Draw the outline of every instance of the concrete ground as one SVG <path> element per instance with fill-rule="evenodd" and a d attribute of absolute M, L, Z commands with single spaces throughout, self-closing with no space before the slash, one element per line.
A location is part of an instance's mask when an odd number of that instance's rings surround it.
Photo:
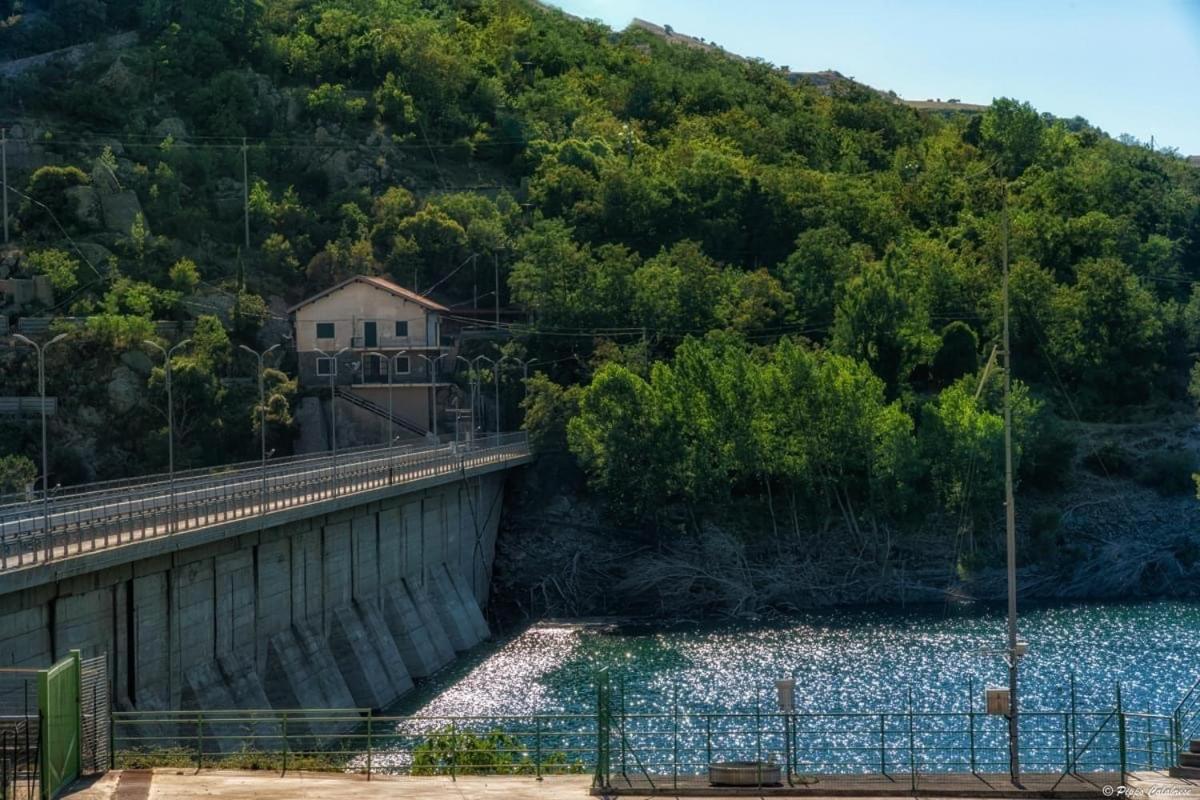
<path fill-rule="evenodd" d="M 115 771 L 91 782 L 82 782 L 61 796 L 73 800 L 192 800 L 197 797 L 218 800 L 292 800 L 297 797 L 336 800 L 494 800 L 579 800 L 588 797 L 591 776 L 546 777 L 543 781 L 524 777 L 462 777 L 455 780 L 438 777 L 376 777 L 368 782 L 363 776 L 325 773 L 290 774 L 282 778 L 273 773 L 242 771 L 207 771 L 197 774 L 190 770 L 160 769 L 151 771 Z M 1116 787 L 1097 796 L 1121 798 L 1170 798 L 1200 799 L 1200 783 L 1169 779 L 1159 775 L 1132 775 L 1126 787 Z M 817 800 L 822 796 L 815 792 L 803 796 Z"/>

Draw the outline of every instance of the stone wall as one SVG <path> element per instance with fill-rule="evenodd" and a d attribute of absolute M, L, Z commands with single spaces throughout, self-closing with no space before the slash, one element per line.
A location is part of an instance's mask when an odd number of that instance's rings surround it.
<path fill-rule="evenodd" d="M 412 688 L 414 678 L 426 677 L 489 635 L 484 617 L 505 474 L 495 472 L 386 499 L 32 587 L 0 597 L 0 665 L 45 666 L 76 647 L 87 657 L 108 652 L 117 707 L 142 709 L 255 707 L 385 707 Z"/>

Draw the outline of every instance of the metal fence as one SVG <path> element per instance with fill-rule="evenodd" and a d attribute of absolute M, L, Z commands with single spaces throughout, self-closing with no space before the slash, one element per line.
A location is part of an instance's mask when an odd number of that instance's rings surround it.
<path fill-rule="evenodd" d="M 744 763 L 776 767 L 787 785 L 803 785 L 836 776 L 864 785 L 900 784 L 915 792 L 932 781 L 956 775 L 980 778 L 1006 775 L 1010 767 L 1007 717 L 988 714 L 971 700 L 958 710 L 916 708 L 910 691 L 905 705 L 898 709 L 866 712 L 780 712 L 773 704 L 741 712 L 689 710 L 674 700 L 670 710 L 647 713 L 626 711 L 645 704 L 626 701 L 623 690 L 602 678 L 598 684 L 598 750 L 594 768 L 597 787 L 680 787 L 696 782 L 713 763 Z M 1122 776 L 1133 771 L 1164 771 L 1173 766 L 1181 743 L 1172 715 L 1124 711 L 1117 688 L 1114 708 L 1102 710 L 1069 709 L 1024 711 L 1020 719 L 1020 755 L 1024 771 L 1039 778 L 1048 790 L 1071 777 L 1099 772 Z"/>
<path fill-rule="evenodd" d="M 423 448 L 378 448 L 290 461 L 229 467 L 221 471 L 142 478 L 138 483 L 90 485 L 0 505 L 0 571 L 158 536 L 178 534 L 353 494 L 515 460 L 529 455 L 527 436 L 523 432 L 477 437 L 468 444 L 433 445 Z"/>
<path fill-rule="evenodd" d="M 41 791 L 38 717 L 35 711 L 34 716 L 0 716 L 0 800 L 32 800 L 39 797 Z"/>
<path fill-rule="evenodd" d="M 783 783 L 801 785 L 839 778 L 920 789 L 957 776 L 985 780 L 1008 773 L 1007 721 L 969 703 L 959 710 L 921 710 L 909 700 L 903 709 L 867 712 L 782 712 L 770 707 L 747 712 L 689 710 L 674 702 L 668 711 L 627 712 L 625 697 L 602 676 L 597 683 L 597 705 L 592 713 L 489 716 L 387 716 L 364 709 L 234 710 L 118 712 L 112 714 L 114 765 L 119 768 L 173 767 L 343 771 L 367 774 L 450 775 L 485 774 L 592 774 L 596 787 L 679 788 L 699 781 L 713 762 L 743 762 L 780 768 Z M 1179 744 L 1172 716 L 1123 710 L 1119 702 L 1109 710 L 1026 711 L 1021 720 L 1021 754 L 1026 774 L 1047 791 L 1089 775 L 1123 776 L 1133 771 L 1164 771 L 1173 765 Z"/>
<path fill-rule="evenodd" d="M 597 718 L 595 714 L 568 714 L 485 716 L 393 716 L 373 714 L 369 709 L 114 712 L 111 720 L 115 768 L 181 767 L 287 770 L 328 770 L 366 774 L 455 775 L 501 774 L 538 776 L 589 772 L 594 763 Z"/>

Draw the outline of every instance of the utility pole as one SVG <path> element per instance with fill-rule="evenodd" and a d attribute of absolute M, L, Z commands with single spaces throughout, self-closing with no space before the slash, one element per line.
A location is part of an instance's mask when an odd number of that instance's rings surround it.
<path fill-rule="evenodd" d="M 1021 786 L 1020 769 L 1018 711 L 1018 664 L 1019 658 L 1017 632 L 1015 504 L 1013 482 L 1011 393 L 1011 358 L 1009 308 L 1009 217 L 1006 182 L 1004 189 L 1002 219 L 1003 310 L 1004 400 L 1005 484 L 1005 501 L 1008 591 L 1007 650 L 1009 674 L 1009 713 L 1008 718 L 1010 757 L 1010 777 L 1014 786 Z"/>
<path fill-rule="evenodd" d="M 2 183 L 3 201 L 3 219 L 4 241 L 5 245 L 9 243 L 8 187 L 7 172 L 7 128 L 0 128 L 0 183 Z"/>
<path fill-rule="evenodd" d="M 242 143 L 243 178 L 244 198 L 244 246 L 248 252 L 250 248 L 249 217 L 249 203 L 248 164 L 247 141 L 244 137 Z"/>
<path fill-rule="evenodd" d="M 495 326 L 498 331 L 500 328 L 500 302 L 499 277 L 498 254 L 494 253 L 494 262 L 495 320 Z"/>
<path fill-rule="evenodd" d="M 478 283 L 477 254 L 472 254 L 471 258 L 473 270 L 473 309 L 478 310 Z"/>

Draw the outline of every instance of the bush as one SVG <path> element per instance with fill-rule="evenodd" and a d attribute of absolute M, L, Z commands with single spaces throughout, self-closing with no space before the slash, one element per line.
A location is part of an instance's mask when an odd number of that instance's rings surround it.
<path fill-rule="evenodd" d="M 1083 466 L 1094 474 L 1106 477 L 1114 476 L 1131 477 L 1135 471 L 1136 459 L 1130 452 L 1116 442 L 1110 440 L 1105 442 L 1082 459 Z"/>
<path fill-rule="evenodd" d="M 1137 481 L 1144 486 L 1155 489 L 1160 495 L 1167 496 L 1189 494 L 1195 490 L 1195 484 L 1192 477 L 1200 467 L 1194 453 L 1184 450 L 1158 450 L 1148 456 L 1142 464 L 1137 473 Z"/>
<path fill-rule="evenodd" d="M 13 454 L 0 457 L 0 493 L 7 493 L 22 492 L 37 479 L 38 470 L 33 461 L 22 455 Z"/>
<path fill-rule="evenodd" d="M 448 728 L 432 733 L 413 749 L 412 775 L 443 775 L 456 773 L 470 775 L 494 774 L 511 775 L 530 775 L 538 772 L 530 744 L 502 731 L 493 731 L 485 733 L 467 732 L 454 732 Z M 541 767 L 543 772 L 560 773 L 582 773 L 582 765 L 570 762 L 563 752 L 546 750 L 541 753 Z"/>

